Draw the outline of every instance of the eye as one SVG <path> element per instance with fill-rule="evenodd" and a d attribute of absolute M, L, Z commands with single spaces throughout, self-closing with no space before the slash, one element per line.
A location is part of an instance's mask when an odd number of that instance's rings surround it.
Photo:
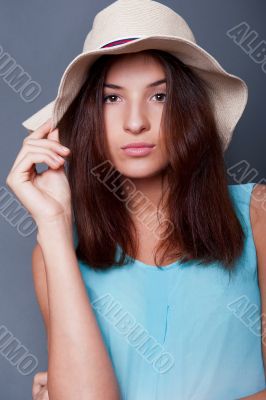
<path fill-rule="evenodd" d="M 160 97 L 164 96 L 164 100 L 166 97 L 166 93 L 156 93 L 153 97 L 157 96 Z M 158 102 L 164 102 L 162 101 L 158 100 L 160 101 Z"/>
<path fill-rule="evenodd" d="M 106 101 L 110 98 L 116 98 L 117 100 L 118 96 L 114 94 L 112 94 L 110 95 L 104 96 L 103 99 L 104 103 L 109 103 Z M 110 101 L 110 103 L 114 103 L 117 101 Z"/>

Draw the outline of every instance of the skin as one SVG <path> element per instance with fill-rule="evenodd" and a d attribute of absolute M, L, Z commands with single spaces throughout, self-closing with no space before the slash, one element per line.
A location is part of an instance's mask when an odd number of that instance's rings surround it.
<path fill-rule="evenodd" d="M 164 144 L 164 136 L 160 125 L 167 94 L 166 89 L 166 82 L 157 84 L 155 82 L 167 79 L 164 70 L 160 63 L 152 57 L 138 53 L 136 54 L 124 55 L 114 62 L 107 72 L 105 81 L 103 110 L 104 114 L 104 121 L 110 161 L 122 175 L 130 179 L 135 186 L 135 191 L 140 191 L 145 198 L 149 199 L 150 206 L 143 211 L 143 202 L 135 206 L 136 211 L 141 209 L 141 218 L 137 218 L 138 212 L 131 215 L 140 239 L 138 260 L 154 266 L 154 249 L 159 238 L 142 221 L 150 219 L 159 203 L 162 192 L 162 171 L 169 165 L 168 156 Z M 138 157 L 128 156 L 121 148 L 124 144 L 142 141 L 156 145 L 149 155 Z M 160 265 L 165 265 L 175 260 L 167 259 Z M 159 223 L 155 222 L 154 231 L 158 233 Z M 109 85 L 121 87 L 109 87 Z"/>
<path fill-rule="evenodd" d="M 119 172 L 131 179 L 138 188 L 143 191 L 156 200 L 160 194 L 160 182 L 161 172 L 168 164 L 168 157 L 164 147 L 164 140 L 163 133 L 160 129 L 161 118 L 166 97 L 166 83 L 147 88 L 145 87 L 159 80 L 165 79 L 165 74 L 163 69 L 157 61 L 149 57 L 140 54 L 134 55 L 124 55 L 110 67 L 106 76 L 106 84 L 111 84 L 123 87 L 124 89 L 114 89 L 107 87 L 104 88 L 104 95 L 105 99 L 103 107 L 104 113 L 104 120 L 109 151 L 111 160 Z M 150 154 L 142 157 L 132 157 L 127 155 L 120 147 L 126 144 L 140 141 L 144 141 L 157 145 Z"/>
<path fill-rule="evenodd" d="M 53 159 L 56 154 L 65 155 L 59 145 L 58 130 L 50 131 L 51 121 L 49 120 L 26 138 L 7 178 L 6 182 L 35 219 L 38 228 L 37 243 L 32 254 L 32 267 L 35 290 L 46 328 L 48 345 L 48 371 L 35 376 L 32 391 L 34 400 L 42 400 L 48 398 L 52 400 L 69 400 L 77 397 L 81 400 L 103 399 L 114 400 L 119 399 L 118 385 L 89 302 L 76 257 L 72 235 L 71 207 L 69 186 L 63 168 L 63 160 L 56 164 Z M 165 77 L 163 70 L 158 62 L 135 54 L 122 58 L 119 63 L 113 64 L 108 73 L 106 82 L 123 86 L 123 90 L 115 89 L 116 99 L 114 104 L 104 103 L 104 114 L 108 146 L 111 160 L 119 171 L 135 183 L 137 190 L 141 190 L 154 204 L 158 204 L 161 193 L 161 172 L 167 165 L 167 156 L 163 144 L 163 135 L 160 131 L 160 123 L 164 104 L 154 96 L 157 92 L 164 92 L 165 86 L 146 88 L 148 84 Z M 258 256 L 261 295 L 264 312 L 266 308 L 266 278 L 265 274 L 266 256 L 265 246 L 263 242 L 266 232 L 266 221 L 265 212 L 252 197 L 251 208 L 252 227 Z M 155 143 L 156 147 L 150 155 L 144 157 L 132 158 L 124 154 L 119 147 L 125 144 L 137 140 Z M 50 168 L 39 176 L 32 168 L 37 162 L 45 162 Z M 251 400 L 261 400 L 266 398 L 266 391 L 244 398 Z M 114 89 L 105 88 L 105 95 L 114 94 Z M 139 230 L 144 238 L 148 233 L 139 225 Z M 147 252 L 150 252 L 154 243 L 149 243 Z"/>
<path fill-rule="evenodd" d="M 105 88 L 104 96 L 111 96 L 105 100 L 104 108 L 105 124 L 111 160 L 119 171 L 126 176 L 130 177 L 138 190 L 140 190 L 157 205 L 160 195 L 160 172 L 167 164 L 167 156 L 164 149 L 162 135 L 159 128 L 163 109 L 164 96 L 155 97 L 156 91 L 166 92 L 165 84 L 152 88 L 146 89 L 147 84 L 165 78 L 163 68 L 155 61 L 136 55 L 132 57 L 126 56 L 117 63 L 113 64 L 108 72 L 106 82 L 125 87 L 122 89 Z M 258 258 L 258 268 L 262 302 L 262 312 L 266 313 L 266 275 L 263 267 L 266 263 L 266 254 L 264 242 L 266 222 L 265 212 L 262 206 L 265 195 L 265 185 L 257 185 L 253 191 L 250 209 L 252 227 Z M 151 155 L 140 158 L 135 158 L 125 155 L 120 148 L 123 144 L 138 140 L 146 140 L 156 144 L 156 150 Z M 244 398 L 247 399 L 261 400 L 266 398 L 266 392 L 264 391 Z M 146 235 L 145 246 L 147 254 L 147 245 L 151 248 L 153 243 L 149 246 L 149 240 L 150 236 Z M 266 359 L 266 350 L 263 344 L 264 361 Z M 140 234 L 145 235 L 144 228 Z M 151 264 L 151 260 L 146 258 L 147 262 Z"/>
<path fill-rule="evenodd" d="M 49 400 L 49 396 L 47 386 L 47 372 L 45 371 L 36 373 L 33 380 L 32 393 L 32 399 L 35 400 Z"/>
<path fill-rule="evenodd" d="M 37 239 L 43 258 L 38 259 L 36 265 L 40 264 L 44 266 L 47 283 L 47 298 L 49 313 L 49 317 L 47 321 L 48 361 L 47 387 L 49 394 L 50 400 L 71 400 L 75 398 L 82 400 L 119 400 L 120 396 L 117 382 L 108 353 L 104 345 L 100 331 L 92 309 L 80 271 L 74 245 L 69 185 L 63 167 L 63 161 L 54 161 L 56 154 L 66 155 L 59 145 L 58 130 L 50 131 L 51 125 L 51 119 L 24 139 L 22 147 L 7 177 L 6 182 L 33 217 L 38 228 Z M 50 168 L 39 175 L 33 167 L 37 162 L 45 162 Z"/>
<path fill-rule="evenodd" d="M 254 188 L 252 193 L 250 207 L 250 216 L 253 236 L 258 258 L 258 273 L 260 290 L 261 294 L 262 314 L 266 315 L 266 253 L 265 240 L 264 240 L 266 233 L 266 214 L 265 207 L 266 185 L 257 184 Z M 33 275 L 35 283 L 35 288 L 38 300 L 46 326 L 49 317 L 48 314 L 47 291 L 45 271 L 43 267 L 36 262 Z M 47 373 L 43 372 L 35 374 L 33 384 L 33 392 L 39 395 L 32 400 L 46 400 L 50 398 L 41 396 L 48 396 L 47 387 Z M 261 391 L 261 392 L 241 398 L 241 400 L 266 400 L 266 390 Z M 262 342 L 264 365 L 266 365 L 266 345 Z M 40 258 L 39 252 L 38 248 L 33 255 L 36 259 Z M 266 336 L 266 330 L 263 323 L 262 336 Z"/>
<path fill-rule="evenodd" d="M 266 248 L 265 244 L 266 230 L 266 184 L 257 184 L 253 189 L 251 200 L 250 209 L 250 216 L 254 241 L 255 244 L 258 262 L 258 280 L 260 289 L 261 301 L 261 306 L 262 316 L 266 316 Z M 244 400 L 266 400 L 266 389 L 256 394 L 242 398 Z M 262 348 L 265 371 L 266 376 L 266 342 L 265 338 L 262 342 Z M 265 337 L 266 333 L 265 321 L 262 325 L 262 337 Z"/>

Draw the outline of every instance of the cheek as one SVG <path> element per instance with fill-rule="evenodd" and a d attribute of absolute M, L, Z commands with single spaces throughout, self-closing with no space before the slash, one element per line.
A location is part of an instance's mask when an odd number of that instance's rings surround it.
<path fill-rule="evenodd" d="M 121 109 L 119 112 L 119 107 L 115 105 L 108 105 L 110 104 L 103 106 L 103 115 L 104 123 L 107 129 L 110 130 L 111 130 L 114 125 L 118 125 L 120 122 L 122 117 L 121 114 Z"/>

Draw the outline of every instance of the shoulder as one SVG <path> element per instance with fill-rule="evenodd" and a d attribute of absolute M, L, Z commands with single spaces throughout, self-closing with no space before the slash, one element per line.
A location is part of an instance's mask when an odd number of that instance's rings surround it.
<path fill-rule="evenodd" d="M 45 326 L 47 333 L 48 327 L 49 310 L 48 305 L 48 294 L 46 276 L 45 265 L 41 247 L 38 243 L 34 247 L 32 253 L 32 271 L 34 287 L 36 296 L 42 315 Z"/>
<path fill-rule="evenodd" d="M 266 295 L 265 297 L 266 289 L 266 248 L 265 244 L 266 232 L 266 184 L 256 184 L 251 194 L 250 207 L 250 219 L 252 228 L 252 232 L 257 255 L 258 275 L 260 290 L 263 295 L 263 299 L 264 307 L 266 307 Z"/>
<path fill-rule="evenodd" d="M 250 216 L 253 234 L 257 250 L 265 248 L 265 254 L 266 252 L 265 240 L 266 230 L 266 184 L 255 184 L 251 194 L 250 205 Z"/>
<path fill-rule="evenodd" d="M 257 256 L 258 264 L 258 282 L 260 290 L 261 300 L 261 309 L 262 315 L 266 315 L 266 248 L 265 244 L 266 230 L 266 184 L 255 184 L 251 197 L 250 208 L 250 216 L 254 240 Z M 264 340 L 262 340 L 264 362 L 266 366 L 266 344 Z M 262 324 L 262 337 L 265 337 L 266 331 L 265 324 Z"/>

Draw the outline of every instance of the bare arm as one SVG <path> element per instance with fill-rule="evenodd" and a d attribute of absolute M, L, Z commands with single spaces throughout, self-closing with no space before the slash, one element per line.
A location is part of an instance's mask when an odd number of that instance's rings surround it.
<path fill-rule="evenodd" d="M 266 185 L 257 184 L 252 193 L 250 213 L 253 234 L 256 250 L 258 262 L 258 280 L 260 289 L 261 303 L 261 307 L 262 315 L 261 313 L 262 325 L 262 347 L 264 364 L 265 374 L 266 378 L 266 328 L 265 324 L 266 306 Z"/>
<path fill-rule="evenodd" d="M 32 254 L 32 273 L 34 285 L 35 292 L 37 300 L 42 316 L 46 331 L 47 336 L 47 340 L 49 340 L 48 327 L 49 329 L 49 308 L 48 299 L 47 284 L 45 266 L 41 246 L 37 243 L 34 248 Z"/>
<path fill-rule="evenodd" d="M 261 298 L 262 312 L 262 320 L 263 322 L 266 311 L 266 245 L 265 247 L 266 239 L 266 185 L 258 184 L 254 188 L 252 193 L 250 209 L 250 213 L 254 243 L 255 243 L 258 261 L 258 274 Z M 242 398 L 240 400 L 266 400 L 266 389 L 255 394 Z M 266 332 L 265 321 L 262 325 L 262 347 L 264 363 L 264 369 L 266 366 L 266 342 L 265 338 Z"/>
<path fill-rule="evenodd" d="M 78 265 L 72 237 L 72 223 L 63 218 L 38 227 L 38 242 L 42 249 L 46 274 L 49 311 L 48 326 L 48 391 L 50 400 L 65 400 L 77 398 L 81 400 L 102 399 L 118 400 L 120 398 L 116 378 L 87 294 Z"/>
<path fill-rule="evenodd" d="M 54 129 L 51 117 L 43 124 L 24 139 L 22 146 L 6 178 L 7 184 L 30 213 L 38 226 L 37 240 L 42 250 L 46 277 L 49 318 L 45 319 L 47 325 L 48 341 L 48 389 L 50 400 L 91 400 L 100 399 L 118 400 L 120 396 L 116 379 L 106 348 L 86 291 L 75 252 L 73 237 L 71 194 L 70 186 L 65 172 L 64 165 L 66 158 L 72 151 L 68 148 L 64 148 L 59 141 L 59 128 Z M 36 163 L 46 163 L 48 169 L 39 174 L 36 168 Z M 46 307 L 45 315 L 48 315 Z"/>

